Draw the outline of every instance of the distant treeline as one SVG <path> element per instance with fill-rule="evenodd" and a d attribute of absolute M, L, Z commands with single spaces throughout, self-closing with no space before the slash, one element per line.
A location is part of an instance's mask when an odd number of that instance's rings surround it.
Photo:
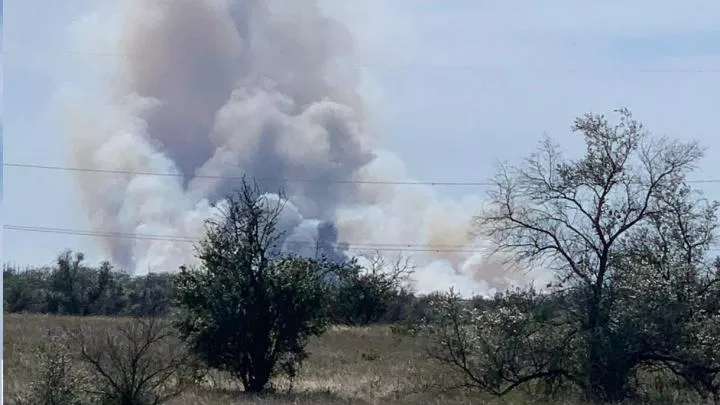
<path fill-rule="evenodd" d="M 145 315 L 168 312 L 173 274 L 153 273 L 137 277 L 115 269 L 107 261 L 96 267 L 88 266 L 82 263 L 82 255 L 72 255 L 69 251 L 60 256 L 54 266 L 20 269 L 7 265 L 3 267 L 4 285 L 4 311 L 11 313 L 24 312 L 50 314 L 123 316 L 130 315 Z"/>
<path fill-rule="evenodd" d="M 8 313 L 33 313 L 86 316 L 135 316 L 168 315 L 171 309 L 174 283 L 177 273 L 152 273 L 145 275 L 132 275 L 114 268 L 108 261 L 96 266 L 85 265 L 83 254 L 68 251 L 60 255 L 54 266 L 34 267 L 22 269 L 8 265 L 3 266 L 4 311 Z M 376 323 L 394 323 L 420 318 L 425 312 L 430 297 L 417 296 L 403 287 L 398 281 L 381 276 L 377 278 L 368 277 L 366 273 L 354 272 L 335 288 L 333 295 L 327 298 L 331 317 L 336 324 L 361 325 Z"/>

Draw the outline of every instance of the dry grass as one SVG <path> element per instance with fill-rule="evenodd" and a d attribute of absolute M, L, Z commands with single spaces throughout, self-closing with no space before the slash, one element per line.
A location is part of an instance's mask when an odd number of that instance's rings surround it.
<path fill-rule="evenodd" d="M 423 356 L 422 351 L 411 342 L 398 340 L 387 327 L 351 328 L 334 327 L 320 338 L 312 340 L 309 345 L 310 357 L 303 367 L 301 374 L 293 384 L 292 392 L 288 392 L 288 381 L 274 381 L 278 392 L 262 397 L 251 397 L 243 395 L 238 384 L 220 373 L 213 373 L 203 385 L 194 388 L 172 402 L 176 405 L 263 404 L 377 404 L 385 403 L 416 404 L 462 404 L 477 403 L 478 396 L 459 393 L 442 395 L 434 390 L 427 388 L 428 384 L 437 383 L 438 377 L 448 374 Z M 116 319 L 91 317 L 87 318 L 6 314 L 4 318 L 5 336 L 5 395 L 9 397 L 24 392 L 37 373 L 37 367 L 34 350 L 40 344 L 51 328 L 72 327 L 82 323 L 97 328 L 112 327 Z"/>
<path fill-rule="evenodd" d="M 367 328 L 333 328 L 323 336 L 311 341 L 309 347 L 310 355 L 292 389 L 288 392 L 288 381 L 274 381 L 278 389 L 278 393 L 257 397 L 243 395 L 238 385 L 224 375 L 217 373 L 210 375 L 207 382 L 192 389 L 173 401 L 174 405 L 262 404 L 267 405 L 294 404 L 483 404 L 528 404 L 518 396 L 501 399 L 485 397 L 477 393 L 462 392 L 444 393 L 432 387 L 451 374 L 425 357 L 416 343 L 395 338 L 388 327 L 371 327 Z M 110 318 L 85 318 L 6 314 L 4 318 L 5 369 L 4 391 L 7 398 L 25 392 L 36 374 L 37 366 L 34 351 L 51 328 L 70 327 L 83 323 L 98 328 L 112 327 L 117 320 Z"/>

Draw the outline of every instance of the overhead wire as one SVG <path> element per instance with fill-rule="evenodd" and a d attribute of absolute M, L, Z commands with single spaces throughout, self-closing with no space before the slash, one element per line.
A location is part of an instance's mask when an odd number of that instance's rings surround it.
<path fill-rule="evenodd" d="M 189 176 L 179 173 L 168 173 L 158 172 L 89 168 L 71 167 L 22 163 L 4 163 L 2 167 L 22 168 L 59 171 L 114 174 L 129 175 L 167 177 L 184 178 L 189 177 L 203 179 L 242 180 L 245 176 L 240 175 L 231 176 L 227 175 L 208 175 L 196 174 Z M 388 185 L 412 185 L 435 186 L 493 186 L 497 183 L 489 181 L 403 181 L 381 180 L 356 180 L 322 179 L 279 178 L 263 177 L 252 177 L 256 180 L 261 181 L 271 181 L 293 183 L 316 183 L 339 184 L 365 184 Z M 687 183 L 700 184 L 715 184 L 720 183 L 720 178 L 718 179 L 694 179 L 686 180 Z"/>
<path fill-rule="evenodd" d="M 341 184 L 366 184 L 389 185 L 417 185 L 440 186 L 491 186 L 495 184 L 491 182 L 473 181 L 402 181 L 380 180 L 345 180 L 313 179 L 274 178 L 258 177 L 252 177 L 259 181 L 273 181 L 293 183 L 318 183 Z M 168 173 L 144 171 L 137 171 L 71 167 L 18 163 L 3 163 L 4 167 L 24 168 L 76 172 L 100 173 L 130 175 L 147 176 L 170 177 L 184 178 L 189 177 L 179 173 Z M 203 175 L 199 174 L 191 176 L 194 178 L 209 179 L 240 180 L 245 176 L 239 175 L 235 176 L 219 175 Z"/>
<path fill-rule="evenodd" d="M 133 233 L 102 231 L 93 231 L 67 228 L 14 225 L 3 225 L 4 230 L 17 231 L 98 237 L 171 242 L 196 243 L 200 241 L 201 237 L 188 237 L 165 235 Z M 423 244 L 401 243 L 356 243 L 345 241 L 339 241 L 328 245 L 347 250 L 407 252 L 459 253 L 486 253 L 488 252 L 467 244 Z M 318 241 L 313 242 L 303 241 L 285 241 L 284 245 L 296 247 L 316 247 L 324 245 Z M 709 251 L 720 251 L 720 248 L 714 248 Z"/>
<path fill-rule="evenodd" d="M 66 228 L 46 227 L 19 225 L 4 225 L 3 229 L 7 230 L 85 236 L 157 241 L 196 243 L 202 238 L 199 237 L 186 237 L 166 235 L 99 231 L 94 231 Z M 342 241 L 330 244 L 334 247 L 340 247 L 347 250 L 397 251 L 408 252 L 466 253 L 483 253 L 483 251 L 466 244 L 419 244 L 397 243 L 355 243 Z M 297 241 L 286 241 L 284 245 L 296 247 L 315 247 L 324 245 L 319 242 Z"/>
<path fill-rule="evenodd" d="M 530 71 L 573 72 L 594 71 L 603 70 L 642 73 L 694 73 L 698 74 L 713 73 L 720 73 L 720 67 L 704 68 L 631 68 L 615 69 L 592 67 L 579 68 L 557 66 L 539 67 L 510 68 L 506 66 L 482 66 L 474 64 L 458 63 L 436 64 L 403 63 L 357 62 L 348 62 L 343 65 L 358 68 L 396 70 L 409 70 L 413 69 L 434 70 L 455 70 L 490 72 L 500 72 L 519 71 L 526 70 Z M 97 51 L 70 50 L 59 51 L 63 54 L 108 57 L 112 57 L 116 56 L 125 57 L 143 57 L 141 54 L 117 52 Z"/>

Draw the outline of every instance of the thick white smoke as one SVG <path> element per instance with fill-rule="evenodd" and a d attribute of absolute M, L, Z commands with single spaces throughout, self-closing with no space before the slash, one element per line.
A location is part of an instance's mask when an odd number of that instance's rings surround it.
<path fill-rule="evenodd" d="M 78 100 L 64 100 L 74 166 L 132 172 L 173 173 L 178 176 L 77 174 L 93 228 L 100 232 L 129 233 L 164 236 L 141 239 L 107 237 L 103 244 L 115 262 L 138 273 L 150 271 L 171 271 L 194 260 L 192 247 L 182 239 L 200 236 L 203 220 L 213 214 L 212 204 L 238 184 L 228 176 L 253 175 L 268 192 L 283 187 L 290 199 L 281 222 L 292 245 L 314 253 L 316 240 L 325 243 L 349 242 L 348 253 L 378 249 L 385 255 L 409 254 L 417 266 L 416 287 L 421 293 L 454 286 L 464 293 L 483 293 L 506 284 L 507 269 L 482 259 L 483 254 L 464 251 L 483 247 L 468 237 L 472 217 L 482 205 L 478 198 L 455 201 L 441 198 L 432 187 L 379 184 L 375 181 L 411 181 L 400 161 L 391 153 L 379 150 L 376 135 L 370 128 L 358 90 L 358 73 L 352 67 L 353 38 L 343 25 L 325 15 L 315 0 L 131 0 L 122 10 L 117 43 L 107 52 L 116 53 L 120 78 L 113 83 L 107 106 Z"/>

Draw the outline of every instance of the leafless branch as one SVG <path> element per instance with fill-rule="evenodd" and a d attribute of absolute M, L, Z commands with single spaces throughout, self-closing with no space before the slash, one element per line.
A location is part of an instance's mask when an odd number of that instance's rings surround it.
<path fill-rule="evenodd" d="M 130 320 L 125 320 L 118 326 L 100 331 L 86 327 L 80 327 L 66 332 L 78 350 L 81 360 L 88 365 L 98 375 L 100 382 L 94 392 L 108 398 L 129 400 L 142 398 L 155 405 L 161 404 L 178 395 L 197 377 L 199 369 L 194 357 L 177 337 L 171 327 L 158 318 L 143 319 L 138 317 Z"/>

